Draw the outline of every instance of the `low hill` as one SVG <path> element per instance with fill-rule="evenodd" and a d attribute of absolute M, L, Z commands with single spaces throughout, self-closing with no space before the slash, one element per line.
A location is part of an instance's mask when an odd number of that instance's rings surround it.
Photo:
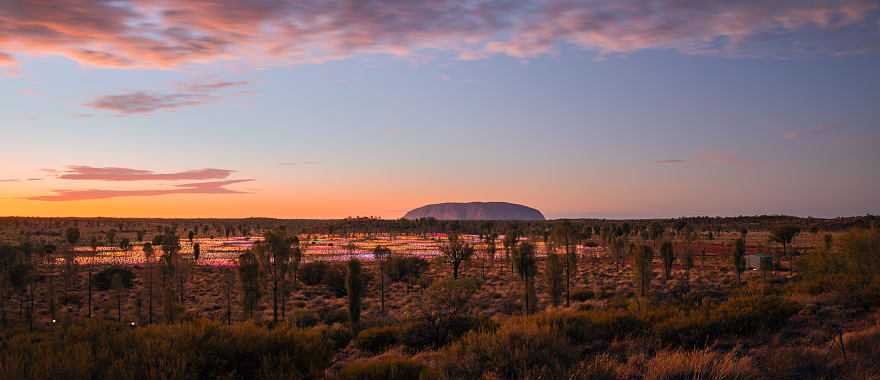
<path fill-rule="evenodd" d="M 521 220 L 536 221 L 545 220 L 544 216 L 539 210 L 522 205 L 504 202 L 471 202 L 467 203 L 442 203 L 423 206 L 407 212 L 404 218 L 410 220 L 422 218 L 434 218 L 440 220 Z"/>

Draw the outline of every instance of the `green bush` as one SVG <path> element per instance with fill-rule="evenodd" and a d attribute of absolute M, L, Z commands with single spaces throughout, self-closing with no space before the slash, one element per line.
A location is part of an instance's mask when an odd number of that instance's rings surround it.
<path fill-rule="evenodd" d="M 420 362 L 411 358 L 407 358 L 399 355 L 386 355 L 374 358 L 358 360 L 348 364 L 341 371 L 339 378 L 341 380 L 410 380 L 424 378 L 429 378 L 426 366 Z"/>
<path fill-rule="evenodd" d="M 112 286 L 112 280 L 114 275 L 119 274 L 124 288 L 131 289 L 133 286 L 134 273 L 132 271 L 118 267 L 112 267 L 99 272 L 94 275 L 94 284 L 97 289 L 102 291 L 109 290 Z"/>
<path fill-rule="evenodd" d="M 355 343 L 356 347 L 364 351 L 372 353 L 379 353 L 383 352 L 392 346 L 398 344 L 401 328 L 397 326 L 381 326 L 366 329 L 359 332 L 356 338 Z"/>

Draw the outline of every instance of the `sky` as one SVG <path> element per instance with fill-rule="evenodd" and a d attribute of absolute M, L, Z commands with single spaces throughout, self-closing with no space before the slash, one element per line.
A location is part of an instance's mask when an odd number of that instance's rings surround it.
<path fill-rule="evenodd" d="M 827 217 L 880 214 L 880 0 L 718 0 L 463 1 L 103 0 L 8 0 L 0 6 L 0 215 L 31 216 L 340 218 L 350 216 L 401 217 L 407 210 L 431 203 L 466 201 L 508 201 L 536 207 L 550 218 L 632 218 L 776 214 Z"/>

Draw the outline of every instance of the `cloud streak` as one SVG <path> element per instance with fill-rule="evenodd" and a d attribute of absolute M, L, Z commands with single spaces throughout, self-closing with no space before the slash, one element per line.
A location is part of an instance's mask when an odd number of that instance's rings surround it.
<path fill-rule="evenodd" d="M 314 63 L 347 58 L 356 54 L 382 54 L 405 56 L 428 50 L 451 53 L 467 60 L 498 54 L 526 58 L 545 54 L 565 44 L 609 54 L 656 48 L 673 49 L 689 54 L 732 53 L 752 54 L 766 47 L 750 44 L 759 35 L 787 36 L 800 31 L 823 31 L 815 40 L 774 38 L 786 45 L 769 49 L 791 53 L 798 49 L 829 54 L 878 51 L 877 28 L 862 28 L 861 35 L 851 35 L 853 26 L 873 25 L 877 20 L 878 2 L 871 0 L 737 0 L 715 1 L 650 0 L 560 0 L 500 2 L 487 0 L 375 1 L 280 0 L 272 1 L 204 0 L 173 1 L 169 0 L 54 0 L 13 0 L 0 3 L 0 64 L 15 64 L 12 54 L 60 55 L 90 66 L 166 68 L 189 64 L 227 60 L 290 63 Z"/>
<path fill-rule="evenodd" d="M 798 140 L 804 138 L 811 138 L 826 135 L 846 128 L 846 125 L 842 124 L 823 124 L 815 127 L 794 131 L 788 131 L 783 134 L 783 137 L 788 140 Z"/>
<path fill-rule="evenodd" d="M 230 81 L 226 82 L 193 83 L 181 86 L 182 92 L 169 93 L 165 94 L 139 91 L 128 93 L 100 96 L 84 105 L 95 109 L 111 111 L 121 115 L 127 115 L 147 113 L 163 110 L 167 110 L 185 107 L 201 105 L 221 98 L 213 93 L 220 90 L 247 85 L 247 81 Z"/>
<path fill-rule="evenodd" d="M 159 173 L 149 170 L 115 167 L 96 167 L 75 165 L 68 167 L 66 171 L 58 175 L 58 179 L 73 180 L 123 181 L 144 181 L 167 180 L 173 181 L 184 180 L 202 180 L 221 179 L 228 178 L 234 171 L 226 169 L 219 169 L 209 168 L 167 173 Z"/>
<path fill-rule="evenodd" d="M 56 202 L 63 201 L 75 201 L 94 200 L 125 197 L 145 197 L 160 196 L 180 194 L 248 194 L 248 192 L 233 190 L 225 187 L 234 184 L 253 181 L 253 179 L 240 179 L 238 180 L 217 181 L 209 182 L 191 183 L 175 185 L 173 189 L 152 189 L 130 190 L 118 190 L 96 189 L 79 190 L 59 189 L 51 190 L 55 194 L 29 197 L 27 200 Z"/>

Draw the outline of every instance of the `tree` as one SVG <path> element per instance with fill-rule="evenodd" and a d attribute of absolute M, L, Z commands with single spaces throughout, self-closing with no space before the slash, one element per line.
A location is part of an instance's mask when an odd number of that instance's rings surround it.
<path fill-rule="evenodd" d="M 792 225 L 783 225 L 771 229 L 770 240 L 772 242 L 782 244 L 783 248 L 783 257 L 787 257 L 787 246 L 791 244 L 796 235 L 800 234 L 800 228 Z M 789 265 L 791 270 L 795 270 L 790 257 L 789 260 Z"/>
<path fill-rule="evenodd" d="M 373 256 L 377 265 L 379 281 L 380 305 L 380 315 L 385 315 L 384 302 L 385 296 L 384 281 L 386 272 L 385 267 L 386 262 L 392 253 L 391 250 L 381 245 L 377 245 L 373 251 Z"/>
<path fill-rule="evenodd" d="M 106 238 L 109 245 L 111 246 L 115 245 L 115 239 L 117 231 L 113 229 L 111 229 L 105 233 L 106 237 Z"/>
<path fill-rule="evenodd" d="M 364 287 L 362 275 L 362 267 L 360 262 L 356 259 L 351 259 L 348 263 L 348 268 L 346 276 L 346 286 L 348 301 L 349 316 L 352 332 L 355 335 L 359 328 L 361 305 Z"/>
<path fill-rule="evenodd" d="M 472 257 L 474 250 L 471 245 L 466 243 L 459 238 L 458 234 L 453 233 L 449 234 L 448 243 L 440 247 L 441 252 L 444 258 L 451 264 L 453 271 L 453 279 L 458 279 L 460 267 L 462 263 L 468 260 Z"/>
<path fill-rule="evenodd" d="M 231 326 L 232 313 L 231 294 L 232 290 L 235 285 L 236 277 L 234 273 L 229 269 L 225 267 L 222 271 L 224 279 L 225 292 L 226 302 L 226 314 L 227 326 Z"/>
<path fill-rule="evenodd" d="M 265 233 L 265 241 L 267 245 L 268 251 L 271 255 L 267 263 L 269 266 L 271 278 L 273 286 L 273 322 L 278 322 L 279 318 L 278 316 L 279 296 L 279 284 L 282 284 L 286 278 L 287 271 L 289 270 L 289 264 L 291 253 L 291 248 L 292 240 L 287 236 L 286 231 L 282 227 L 277 230 Z"/>
<path fill-rule="evenodd" d="M 239 277 L 241 281 L 242 293 L 243 314 L 245 319 L 252 319 L 255 315 L 261 294 L 260 289 L 260 274 L 259 265 L 255 255 L 252 251 L 248 251 L 239 256 Z"/>
<path fill-rule="evenodd" d="M 504 239 L 502 241 L 502 247 L 504 251 L 505 257 L 506 260 L 510 261 L 512 257 L 512 251 L 515 247 L 519 239 L 518 231 L 511 229 L 504 235 Z M 512 261 L 511 263 L 511 269 L 513 266 Z"/>
<path fill-rule="evenodd" d="M 831 250 L 833 243 L 833 236 L 830 234 L 825 234 L 824 237 L 824 245 L 826 250 Z"/>
<path fill-rule="evenodd" d="M 65 236 L 66 240 L 69 244 L 74 245 L 79 241 L 80 237 L 80 232 L 78 228 L 74 227 L 69 227 L 65 232 Z"/>
<path fill-rule="evenodd" d="M 671 275 L 675 258 L 675 254 L 673 245 L 671 241 L 665 240 L 661 245 L 660 252 L 663 262 L 664 276 L 664 280 L 667 281 L 671 278 Z"/>
<path fill-rule="evenodd" d="M 152 325 L 153 319 L 153 304 L 154 288 L 153 271 L 154 273 L 153 259 L 154 251 L 153 246 L 150 242 L 144 243 L 143 249 L 145 260 L 145 264 L 147 275 L 147 285 L 148 307 L 148 316 L 147 323 Z M 89 299 L 91 305 L 91 270 L 89 273 L 90 277 L 89 284 Z M 90 317 L 91 315 L 91 308 L 90 310 Z"/>
<path fill-rule="evenodd" d="M 112 288 L 117 300 L 117 321 L 121 321 L 122 305 L 122 301 L 125 287 L 123 286 L 121 274 L 120 272 L 115 272 L 112 277 Z"/>
<path fill-rule="evenodd" d="M 530 293 L 531 279 L 535 276 L 537 269 L 536 265 L 535 248 L 533 244 L 527 241 L 517 244 L 513 249 L 513 256 L 514 270 L 520 278 L 523 284 L 524 314 L 529 314 L 535 306 L 530 304 Z"/>
<path fill-rule="evenodd" d="M 577 245 L 578 241 L 577 234 L 570 221 L 566 220 L 556 223 L 551 234 L 551 238 L 555 245 L 564 249 L 565 261 L 564 259 L 566 299 L 566 306 L 570 306 L 571 292 L 571 278 L 577 271 Z"/>
<path fill-rule="evenodd" d="M 634 243 L 630 245 L 630 254 L 632 258 L 635 281 L 640 296 L 644 297 L 649 294 L 652 274 L 651 268 L 651 264 L 653 256 L 653 249 L 647 245 Z"/>
<path fill-rule="evenodd" d="M 693 242 L 696 238 L 696 233 L 690 225 L 686 225 L 681 232 L 682 239 L 685 241 L 685 250 L 682 259 L 682 263 L 685 273 L 685 279 L 684 283 L 686 292 L 689 292 L 689 284 L 690 272 L 694 265 L 694 256 L 692 248 Z"/>
<path fill-rule="evenodd" d="M 562 267 L 559 256 L 551 253 L 547 257 L 547 261 L 545 270 L 548 290 L 553 306 L 558 307 L 560 303 L 563 285 L 562 284 Z"/>
<path fill-rule="evenodd" d="M 170 323 L 174 322 L 176 318 L 178 306 L 178 299 L 182 302 L 183 292 L 184 269 L 178 254 L 180 248 L 179 237 L 169 229 L 164 235 L 161 240 L 161 244 L 163 252 L 162 260 L 163 300 L 166 321 Z M 175 292 L 175 285 L 178 287 Z"/>
<path fill-rule="evenodd" d="M 745 270 L 745 262 L 746 246 L 744 238 L 738 238 L 735 243 L 734 252 L 733 256 L 734 262 L 733 262 L 736 274 L 737 280 L 737 284 L 741 284 L 741 275 Z"/>

